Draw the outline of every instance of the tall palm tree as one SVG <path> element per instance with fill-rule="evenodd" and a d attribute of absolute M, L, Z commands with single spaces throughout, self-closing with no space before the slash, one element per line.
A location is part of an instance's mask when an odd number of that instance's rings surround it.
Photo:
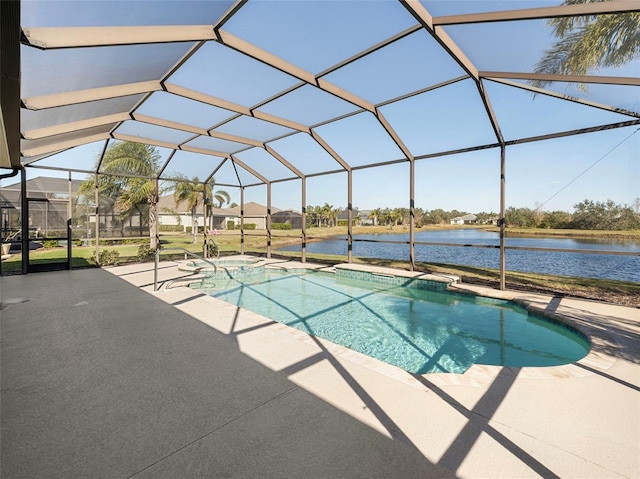
<path fill-rule="evenodd" d="M 197 209 L 199 205 L 215 203 L 217 207 L 222 207 L 223 204 L 230 202 L 230 194 L 223 190 L 218 190 L 214 191 L 215 183 L 214 178 L 207 184 L 202 183 L 197 176 L 193 177 L 190 181 L 186 176 L 181 176 L 174 190 L 174 200 L 177 206 L 179 203 L 186 202 L 187 209 L 190 210 L 192 219 L 192 231 L 194 240 L 194 244 L 197 243 Z M 208 218 L 209 215 L 208 211 L 204 218 Z"/>
<path fill-rule="evenodd" d="M 148 220 L 149 224 L 150 246 L 154 249 L 158 247 L 158 239 L 157 204 L 160 194 L 158 182 L 155 177 L 159 166 L 160 155 L 154 146 L 125 141 L 114 144 L 107 149 L 100 165 L 100 172 L 106 175 L 101 176 L 98 183 L 100 196 L 105 197 L 115 198 L 114 207 L 122 221 L 134 214 L 138 205 L 146 203 L 149 207 Z M 81 186 L 77 194 L 80 196 L 93 197 L 95 188 L 95 176 L 90 176 Z M 100 158 L 96 162 L 97 168 Z"/>
<path fill-rule="evenodd" d="M 378 220 L 381 214 L 381 210 L 380 208 L 376 208 L 376 209 L 371 210 L 368 216 L 368 219 L 372 219 L 373 221 L 373 226 L 377 226 L 378 224 Z"/>
<path fill-rule="evenodd" d="M 633 12 L 622 15 L 602 15 L 552 18 L 549 22 L 558 41 L 549 49 L 545 53 L 534 69 L 535 73 L 584 75 L 595 69 L 606 67 L 618 67 L 631 61 L 640 55 L 640 13 Z M 565 0 L 563 5 L 572 5 L 596 2 L 608 0 Z M 545 86 L 550 81 L 534 81 L 535 86 Z M 582 90 L 586 89 L 585 85 L 581 85 Z"/>
<path fill-rule="evenodd" d="M 329 204 L 325 202 L 325 203 L 321 208 L 321 215 L 325 226 L 328 226 L 331 218 L 331 212 L 333 208 L 333 205 L 329 205 Z"/>
<path fill-rule="evenodd" d="M 338 207 L 339 208 L 332 208 L 330 212 L 330 216 L 332 223 L 334 227 L 338 226 L 338 218 L 342 211 L 342 209 Z"/>

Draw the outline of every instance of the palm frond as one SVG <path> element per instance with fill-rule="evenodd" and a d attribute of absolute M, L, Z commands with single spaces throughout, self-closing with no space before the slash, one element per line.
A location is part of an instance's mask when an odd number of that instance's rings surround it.
<path fill-rule="evenodd" d="M 640 13 L 629 13 L 622 15 L 602 15 L 594 17 L 584 17 L 576 18 L 572 17 L 551 19 L 549 23 L 554 29 L 554 34 L 560 38 L 544 55 L 534 68 L 535 73 L 566 75 L 585 75 L 604 67 L 619 67 L 631 61 L 640 55 Z M 535 86 L 543 87 L 551 82 L 538 80 L 531 83 Z M 583 0 L 567 0 L 564 4 L 590 3 Z M 587 91 L 586 85 L 581 84 L 580 89 Z"/>

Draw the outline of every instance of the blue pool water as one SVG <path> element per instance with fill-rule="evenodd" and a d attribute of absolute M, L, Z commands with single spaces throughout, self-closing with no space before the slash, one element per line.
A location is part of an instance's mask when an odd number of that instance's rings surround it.
<path fill-rule="evenodd" d="M 231 280 L 218 282 L 208 293 L 215 297 L 316 336 L 336 343 L 417 374 L 440 372 L 462 373 L 473 364 L 499 365 L 516 367 L 561 365 L 577 361 L 588 353 L 589 343 L 580 333 L 531 313 L 510 302 L 473 296 L 381 285 L 366 281 L 339 278 L 327 273 L 282 273 L 267 270 L 261 278 L 248 281 Z"/>

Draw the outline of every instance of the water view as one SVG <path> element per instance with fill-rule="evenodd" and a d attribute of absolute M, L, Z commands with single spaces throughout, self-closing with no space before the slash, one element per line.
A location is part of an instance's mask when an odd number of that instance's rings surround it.
<path fill-rule="evenodd" d="M 587 253 L 547 252 L 506 250 L 506 262 L 508 270 L 516 271 L 640 282 L 640 242 L 593 238 L 551 238 L 511 237 L 506 240 L 506 246 L 513 246 L 602 251 L 616 251 L 637 253 L 636 257 Z M 457 247 L 445 246 L 416 245 L 415 250 L 416 261 L 465 265 L 499 269 L 499 250 L 492 248 Z M 408 244 L 373 243 L 359 240 L 394 241 L 409 241 L 408 233 L 390 233 L 388 234 L 366 234 L 354 235 L 353 252 L 355 256 L 402 260 L 408 260 Z M 478 229 L 462 229 L 460 230 L 428 231 L 415 232 L 415 242 L 430 242 L 451 243 L 464 245 L 471 244 L 499 246 L 499 234 Z M 334 238 L 307 244 L 307 252 L 312 253 L 336 255 L 347 255 L 347 247 L 346 236 L 339 236 Z M 301 245 L 291 245 L 278 248 L 279 251 L 301 251 Z"/>

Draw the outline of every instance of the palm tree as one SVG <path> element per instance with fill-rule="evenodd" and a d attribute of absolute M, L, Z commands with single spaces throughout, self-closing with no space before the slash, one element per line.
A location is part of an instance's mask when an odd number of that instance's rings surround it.
<path fill-rule="evenodd" d="M 338 208 L 333 209 L 333 207 L 330 212 L 330 217 L 334 227 L 339 225 L 338 224 L 338 218 L 340 214 L 342 211 L 342 209 L 338 207 Z"/>
<path fill-rule="evenodd" d="M 590 71 L 603 67 L 618 67 L 631 61 L 640 54 L 640 13 L 633 13 L 603 15 L 552 18 L 548 21 L 558 41 L 546 51 L 542 59 L 536 65 L 534 71 L 538 73 L 549 74 L 585 75 Z M 603 0 L 565 0 L 563 4 L 568 5 L 589 3 Z M 536 86 L 542 87 L 551 82 L 539 80 L 532 83 Z M 585 85 L 581 85 L 582 90 L 586 89 Z"/>
<path fill-rule="evenodd" d="M 373 226 L 377 226 L 378 222 L 378 218 L 379 218 L 381 214 L 381 210 L 380 208 L 376 208 L 376 209 L 371 210 L 368 216 L 368 219 L 372 219 L 373 221 Z"/>
<path fill-rule="evenodd" d="M 99 157 L 96 162 L 96 168 L 100 165 L 100 173 L 106 174 L 99 179 L 99 195 L 105 197 L 116 198 L 114 207 L 119 216 L 123 220 L 133 215 L 138 205 L 143 204 L 149 204 L 149 223 L 150 245 L 153 250 L 158 247 L 157 203 L 160 195 L 159 186 L 155 177 L 159 166 L 160 155 L 154 146 L 125 141 L 114 144 L 106 150 L 101 163 Z M 89 198 L 93 197 L 95 186 L 95 176 L 90 176 L 81 186 L 77 194 Z"/>
<path fill-rule="evenodd" d="M 333 209 L 333 205 L 329 205 L 329 204 L 325 202 L 325 203 L 321 208 L 321 216 L 323 220 L 324 225 L 328 227 L 331 217 L 331 213 Z"/>
<path fill-rule="evenodd" d="M 192 219 L 192 231 L 194 240 L 194 244 L 197 243 L 197 221 L 196 217 L 197 211 L 197 207 L 202 204 L 210 204 L 213 200 L 218 208 L 224 204 L 230 202 L 230 196 L 226 191 L 218 190 L 214 192 L 215 180 L 213 179 L 207 184 L 200 182 L 198 177 L 193 177 L 191 181 L 182 175 L 180 180 L 176 185 L 174 192 L 174 200 L 177 206 L 179 203 L 186 202 L 187 209 L 190 210 Z M 204 217 L 209 217 L 208 212 Z"/>

